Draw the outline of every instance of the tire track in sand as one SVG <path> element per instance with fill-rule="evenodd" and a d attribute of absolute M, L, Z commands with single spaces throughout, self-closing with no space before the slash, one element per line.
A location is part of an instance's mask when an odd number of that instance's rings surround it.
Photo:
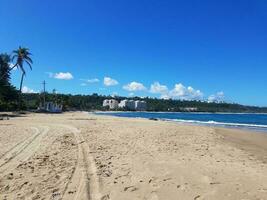
<path fill-rule="evenodd" d="M 15 168 L 22 162 L 26 160 L 33 155 L 38 148 L 43 138 L 47 133 L 50 129 L 48 127 L 44 127 L 44 129 L 41 133 L 40 129 L 36 128 L 37 127 L 32 127 L 35 131 L 35 133 L 31 136 L 16 145 L 3 155 L 0 159 L 0 176 L 2 176 Z"/>
<path fill-rule="evenodd" d="M 10 149 L 0 156 L 0 163 L 1 163 L 2 159 L 6 160 L 8 156 L 9 157 L 11 157 L 7 155 L 11 154 L 15 154 L 17 153 L 14 153 L 18 151 L 15 149 L 20 149 L 22 145 L 25 145 L 25 143 L 35 136 L 37 133 L 38 135 L 38 129 L 34 127 L 31 127 L 31 129 L 33 129 L 35 131 L 32 136 L 30 136 L 26 138 L 21 141 L 20 141 L 16 144 Z M 1 167 L 3 163 L 1 164 L 0 164 L 0 168 Z"/>
<path fill-rule="evenodd" d="M 89 147 L 86 141 L 82 135 L 80 130 L 74 127 L 66 125 L 60 125 L 70 130 L 71 130 L 75 137 L 78 145 L 78 158 L 76 167 L 72 176 L 70 180 L 66 186 L 62 199 L 65 200 L 100 200 L 101 196 L 99 189 L 99 183 L 97 175 L 97 171 L 94 160 L 90 153 Z"/>

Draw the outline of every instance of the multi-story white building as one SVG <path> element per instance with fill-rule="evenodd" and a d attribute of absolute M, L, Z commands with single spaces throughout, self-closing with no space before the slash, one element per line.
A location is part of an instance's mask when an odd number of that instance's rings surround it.
<path fill-rule="evenodd" d="M 107 99 L 103 101 L 103 107 L 109 107 L 109 109 L 114 109 L 118 108 L 118 101 L 114 99 Z"/>
<path fill-rule="evenodd" d="M 137 100 L 136 102 L 135 100 L 135 110 L 140 111 L 145 111 L 147 109 L 147 105 L 145 101 L 141 101 Z"/>
<path fill-rule="evenodd" d="M 123 100 L 118 104 L 119 108 L 125 108 L 127 105 L 128 100 Z"/>
<path fill-rule="evenodd" d="M 145 111 L 146 109 L 146 103 L 145 101 L 141 101 L 127 100 L 122 100 L 119 104 L 119 108 L 125 108 L 130 110 Z"/>
<path fill-rule="evenodd" d="M 130 110 L 135 110 L 135 101 L 133 100 L 122 100 L 119 105 L 119 108 L 126 108 Z"/>

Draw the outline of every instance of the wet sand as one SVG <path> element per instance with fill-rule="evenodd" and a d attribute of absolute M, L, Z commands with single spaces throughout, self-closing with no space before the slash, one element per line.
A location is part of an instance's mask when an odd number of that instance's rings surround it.
<path fill-rule="evenodd" d="M 207 199 L 267 199 L 267 135 L 237 130 L 176 124 L 168 122 L 90 115 L 79 112 L 56 115 L 46 114 L 31 114 L 21 117 L 0 121 L 0 199 L 75 199 L 79 200 L 88 199 L 114 200 L 137 199 L 155 200 L 160 199 L 190 199 L 194 200 Z"/>

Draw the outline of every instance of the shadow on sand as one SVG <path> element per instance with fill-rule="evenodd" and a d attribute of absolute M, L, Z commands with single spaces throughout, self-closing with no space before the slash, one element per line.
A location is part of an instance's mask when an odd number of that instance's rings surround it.
<path fill-rule="evenodd" d="M 26 117 L 24 116 L 28 113 L 26 112 L 3 112 L 5 113 L 0 113 L 0 120 L 9 120 L 10 118 L 21 117 Z"/>

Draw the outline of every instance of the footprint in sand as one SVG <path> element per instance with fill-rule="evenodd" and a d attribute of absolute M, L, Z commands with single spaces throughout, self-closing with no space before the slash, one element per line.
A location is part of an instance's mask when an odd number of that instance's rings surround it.
<path fill-rule="evenodd" d="M 101 200 L 109 200 L 110 198 L 109 194 L 102 196 Z"/>
<path fill-rule="evenodd" d="M 139 188 L 137 188 L 133 186 L 127 186 L 129 187 L 125 187 L 124 190 L 124 191 L 128 191 L 132 192 L 137 190 Z"/>

